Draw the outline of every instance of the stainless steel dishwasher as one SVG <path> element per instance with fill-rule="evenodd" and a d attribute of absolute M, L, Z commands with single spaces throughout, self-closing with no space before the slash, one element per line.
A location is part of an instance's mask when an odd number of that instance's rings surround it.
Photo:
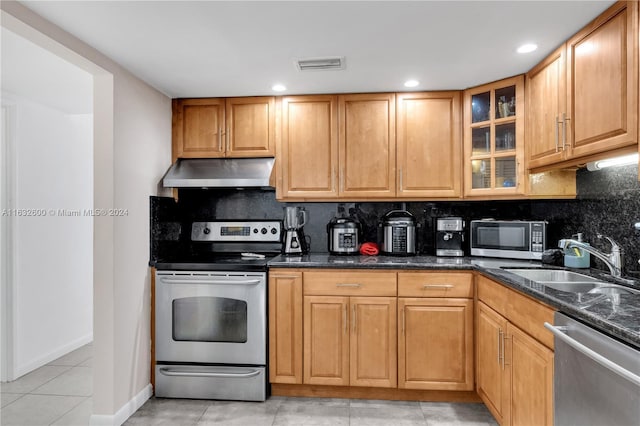
<path fill-rule="evenodd" d="M 555 335 L 554 380 L 554 425 L 559 426 L 571 425 L 590 426 L 638 426 L 640 422 L 640 351 L 611 338 L 557 311 L 554 319 L 555 325 L 544 324 Z"/>

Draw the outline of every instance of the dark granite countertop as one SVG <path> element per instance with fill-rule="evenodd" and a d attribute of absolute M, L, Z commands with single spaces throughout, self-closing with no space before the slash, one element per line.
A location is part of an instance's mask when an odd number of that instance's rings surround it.
<path fill-rule="evenodd" d="M 450 258 L 430 256 L 397 257 L 389 256 L 335 256 L 319 253 L 296 257 L 278 256 L 267 263 L 270 268 L 313 268 L 358 269 L 474 270 L 507 286 L 535 298 L 620 340 L 640 349 L 640 294 L 624 294 L 614 298 L 607 297 L 597 294 L 563 292 L 506 271 L 502 268 L 541 268 L 569 269 L 543 265 L 539 262 L 467 257 L 461 258 Z M 640 290 L 640 281 L 620 282 L 596 269 L 575 269 L 576 272 Z"/>

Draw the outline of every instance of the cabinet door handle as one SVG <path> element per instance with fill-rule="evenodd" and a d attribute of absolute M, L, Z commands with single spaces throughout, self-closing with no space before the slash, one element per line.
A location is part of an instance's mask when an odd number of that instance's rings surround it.
<path fill-rule="evenodd" d="M 348 330 L 347 312 L 348 308 L 347 304 L 344 305 L 343 318 L 343 325 L 344 333 L 347 334 Z"/>
<path fill-rule="evenodd" d="M 402 192 L 403 188 L 403 170 L 404 169 L 400 168 L 399 173 L 399 191 Z"/>
<path fill-rule="evenodd" d="M 219 151 L 222 152 L 222 130 L 220 127 L 218 134 L 218 143 Z"/>
<path fill-rule="evenodd" d="M 513 337 L 511 336 L 507 336 L 506 333 L 504 333 L 502 339 L 502 348 L 503 352 L 502 361 L 502 367 L 503 371 L 505 369 L 505 365 L 511 365 L 507 363 L 506 362 L 506 340 L 510 339 Z"/>
<path fill-rule="evenodd" d="M 498 329 L 497 338 L 497 361 L 498 365 L 501 365 L 501 350 L 502 334 L 502 330 L 500 329 Z"/>
<path fill-rule="evenodd" d="M 563 113 L 562 127 L 563 129 L 563 140 L 562 149 L 564 150 L 566 149 L 567 141 L 567 120 L 571 120 L 570 119 L 569 117 L 566 117 L 566 113 Z"/>
<path fill-rule="evenodd" d="M 361 284 L 357 283 L 339 283 L 335 285 L 337 286 L 335 287 L 341 287 L 356 288 L 360 288 L 361 286 Z"/>
<path fill-rule="evenodd" d="M 454 285 L 450 284 L 424 284 L 423 287 L 423 289 L 450 289 L 454 287 Z"/>
<path fill-rule="evenodd" d="M 352 318 L 353 324 L 353 331 L 355 335 L 357 323 L 357 311 L 355 303 L 353 306 L 353 320 Z"/>
<path fill-rule="evenodd" d="M 230 133 L 229 128 L 227 128 L 224 134 L 225 134 L 226 146 L 226 151 L 229 152 L 230 150 Z"/>
<path fill-rule="evenodd" d="M 560 116 L 556 115 L 555 120 L 555 151 L 556 153 L 559 152 L 559 117 Z"/>

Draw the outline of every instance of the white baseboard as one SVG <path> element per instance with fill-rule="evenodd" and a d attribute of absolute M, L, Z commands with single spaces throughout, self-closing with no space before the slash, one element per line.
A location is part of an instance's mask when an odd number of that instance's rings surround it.
<path fill-rule="evenodd" d="M 16 366 L 14 374 L 14 378 L 18 378 L 59 358 L 64 355 L 85 345 L 93 341 L 93 332 L 68 343 L 63 345 L 22 365 Z"/>
<path fill-rule="evenodd" d="M 153 394 L 153 389 L 151 384 L 149 384 L 133 398 L 122 406 L 114 415 L 101 415 L 93 414 L 90 419 L 89 426 L 120 426 L 146 402 Z"/>

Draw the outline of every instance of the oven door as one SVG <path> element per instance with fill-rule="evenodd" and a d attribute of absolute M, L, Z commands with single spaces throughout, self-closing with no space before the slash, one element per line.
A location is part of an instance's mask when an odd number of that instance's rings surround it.
<path fill-rule="evenodd" d="M 266 272 L 255 272 L 156 271 L 156 299 L 155 303 L 156 335 L 156 359 L 160 362 L 266 365 Z"/>

